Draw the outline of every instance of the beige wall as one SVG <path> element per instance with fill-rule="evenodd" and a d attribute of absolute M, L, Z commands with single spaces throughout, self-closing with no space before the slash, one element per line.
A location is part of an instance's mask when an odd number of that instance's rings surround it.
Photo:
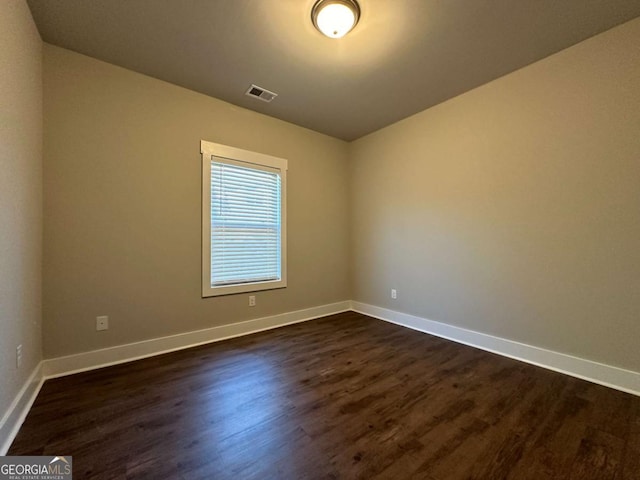
<path fill-rule="evenodd" d="M 41 346 L 42 169 L 42 44 L 26 3 L 21 0 L 2 0 L 0 4 L 0 419 L 5 412 L 42 357 Z M 23 345 L 23 362 L 20 368 L 16 368 L 16 346 Z"/>
<path fill-rule="evenodd" d="M 613 365 L 640 371 L 640 46 L 640 19 L 637 19 L 366 137 L 350 145 L 352 206 L 352 281 L 353 299 Z M 390 288 L 398 288 L 398 300 L 390 300 Z"/>
<path fill-rule="evenodd" d="M 44 44 L 45 125 L 44 302 L 44 350 L 47 358 L 241 321 L 348 299 L 347 143 L 209 97 L 65 50 Z M 201 139 L 272 155 L 288 159 L 288 288 L 257 293 L 257 307 L 248 308 L 247 294 L 201 299 L 201 200 Z M 109 315 L 110 330 L 96 333 L 95 316 Z"/>
<path fill-rule="evenodd" d="M 197 329 L 348 299 L 369 303 L 621 367 L 639 371 L 640 251 L 640 51 L 635 47 L 640 37 L 640 20 L 635 20 L 350 144 L 86 57 L 45 44 L 45 190 L 44 345 L 47 358 Z M 247 295 L 200 299 L 200 138 L 289 159 L 289 288 L 257 294 L 258 307 L 247 308 Z M 110 315 L 111 327 L 108 332 L 95 332 L 96 315 Z M 389 289 L 398 288 L 399 299 L 391 301 Z"/>

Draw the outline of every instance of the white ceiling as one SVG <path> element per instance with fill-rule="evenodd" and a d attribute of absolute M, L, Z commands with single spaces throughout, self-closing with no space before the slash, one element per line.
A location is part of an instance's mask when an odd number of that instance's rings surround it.
<path fill-rule="evenodd" d="M 42 37 L 48 42 L 345 140 L 353 140 L 547 56 L 640 15 L 640 0 L 359 0 L 362 16 L 356 28 L 343 39 L 328 39 L 314 29 L 310 17 L 313 0 L 27 0 Z M 280 94 L 270 105 L 243 95 L 252 82 Z"/>

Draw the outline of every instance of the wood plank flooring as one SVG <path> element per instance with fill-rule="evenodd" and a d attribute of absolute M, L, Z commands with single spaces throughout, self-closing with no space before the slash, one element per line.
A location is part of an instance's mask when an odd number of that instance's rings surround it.
<path fill-rule="evenodd" d="M 462 479 L 559 479 L 636 480 L 640 478 L 640 398 L 350 312 L 305 323 L 103 369 L 47 381 L 10 450 L 10 455 L 73 455 L 75 479 L 414 479 L 437 480 Z"/>

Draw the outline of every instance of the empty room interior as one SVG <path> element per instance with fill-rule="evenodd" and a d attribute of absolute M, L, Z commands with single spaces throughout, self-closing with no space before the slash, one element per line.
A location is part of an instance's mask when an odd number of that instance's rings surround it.
<path fill-rule="evenodd" d="M 5 0 L 0 1 L 0 449 L 3 464 L 23 456 L 52 458 L 79 479 L 640 479 L 640 1 L 628 0 Z"/>

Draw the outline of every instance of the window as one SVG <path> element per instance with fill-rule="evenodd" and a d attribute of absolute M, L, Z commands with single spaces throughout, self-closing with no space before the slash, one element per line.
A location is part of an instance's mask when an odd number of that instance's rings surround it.
<path fill-rule="evenodd" d="M 202 297 L 248 292 L 286 287 L 286 182 L 287 160 L 209 142 L 201 141 L 201 148 L 203 167 L 203 204 L 202 213 L 203 235 L 203 274 Z"/>

